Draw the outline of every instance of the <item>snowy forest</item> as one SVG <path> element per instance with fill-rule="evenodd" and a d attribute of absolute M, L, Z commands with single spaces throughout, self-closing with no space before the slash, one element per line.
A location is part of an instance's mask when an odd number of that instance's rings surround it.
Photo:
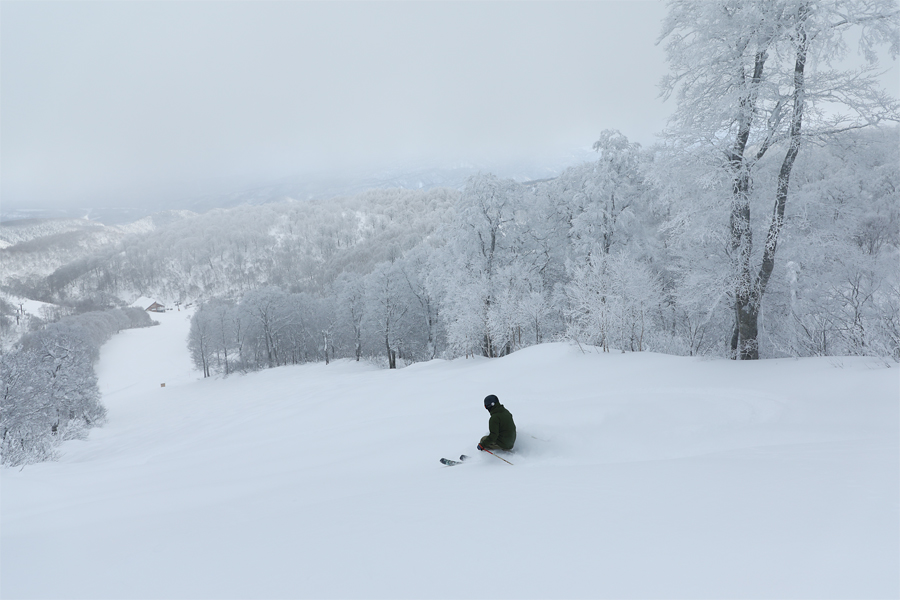
<path fill-rule="evenodd" d="M 137 297 L 152 297 L 167 305 L 196 303 L 188 344 L 194 361 L 205 377 L 343 357 L 397 368 L 419 361 L 477 355 L 496 358 L 542 342 L 566 340 L 612 352 L 654 352 L 751 360 L 759 358 L 860 355 L 900 360 L 900 106 L 879 84 L 875 50 L 886 45 L 895 58 L 898 51 L 898 10 L 892 1 L 806 1 L 722 2 L 672 2 L 660 36 L 671 70 L 660 88 L 675 110 L 657 145 L 644 148 L 613 128 L 596 134 L 594 159 L 545 180 L 515 181 L 484 172 L 470 177 L 462 188 L 378 189 L 347 197 L 283 201 L 196 213 L 172 211 L 120 228 L 73 222 L 45 231 L 3 226 L 3 375 L 2 418 L 4 465 L 23 461 L 9 440 L 50 439 L 68 414 L 90 424 L 102 418 L 102 406 L 78 411 L 56 410 L 67 392 L 22 393 L 31 384 L 20 375 L 47 361 L 45 338 L 62 339 L 65 320 L 54 327 L 41 322 L 24 338 L 15 318 L 15 298 L 27 298 L 66 308 L 60 314 L 127 306 Z M 20 415 L 36 411 L 52 416 L 24 427 Z M 847 55 L 862 57 L 861 67 L 846 67 Z M 32 457 L 50 456 L 42 441 Z"/>
<path fill-rule="evenodd" d="M 101 403 L 94 367 L 101 346 L 113 335 L 124 329 L 151 326 L 151 320 L 146 312 L 136 307 L 99 312 L 91 312 L 65 317 L 36 331 L 24 334 L 14 352 L 5 351 L 0 358 L 3 380 L 2 408 L 2 465 L 15 465 L 53 459 L 56 455 L 56 448 L 62 441 L 82 438 L 90 428 L 103 424 L 107 411 Z"/>

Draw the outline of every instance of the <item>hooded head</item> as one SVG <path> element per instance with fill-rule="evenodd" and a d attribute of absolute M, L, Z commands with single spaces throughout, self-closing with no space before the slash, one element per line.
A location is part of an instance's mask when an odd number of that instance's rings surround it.
<path fill-rule="evenodd" d="M 484 404 L 485 408 L 489 410 L 493 407 L 499 404 L 499 400 L 497 396 L 493 395 L 487 395 L 484 400 Z"/>

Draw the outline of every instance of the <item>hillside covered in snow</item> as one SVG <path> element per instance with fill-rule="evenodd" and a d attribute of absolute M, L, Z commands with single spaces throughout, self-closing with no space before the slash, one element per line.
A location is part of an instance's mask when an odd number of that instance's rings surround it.
<path fill-rule="evenodd" d="M 203 380 L 185 349 L 190 312 L 160 313 L 161 326 L 121 332 L 103 347 L 97 371 L 109 422 L 84 440 L 63 443 L 60 461 L 1 470 L 3 501 L 0 517 L 0 594 L 5 598 L 346 598 L 350 597 L 409 598 L 647 598 L 888 598 L 900 593 L 898 379 L 894 363 L 871 358 L 807 358 L 749 362 L 602 351 L 563 343 L 535 346 L 498 359 L 435 360 L 392 371 L 348 359 Z M 488 421 L 481 399 L 493 392 L 514 415 L 520 434 L 509 465 L 474 448 Z M 473 455 L 471 463 L 444 468 L 438 458 Z"/>

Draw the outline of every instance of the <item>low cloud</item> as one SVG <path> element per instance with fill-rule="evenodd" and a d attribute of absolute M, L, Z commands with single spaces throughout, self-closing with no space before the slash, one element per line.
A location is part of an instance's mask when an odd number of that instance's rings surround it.
<path fill-rule="evenodd" d="M 654 44 L 665 7 L 661 1 L 569 3 L 84 3 L 4 3 L 2 7 L 2 192 L 4 204 L 129 204 L 164 194 L 195 193 L 325 169 L 361 169 L 401 162 L 532 158 L 590 145 L 604 128 L 618 128 L 635 141 L 651 144 L 671 108 L 659 99 L 656 86 L 665 69 L 663 50 Z"/>

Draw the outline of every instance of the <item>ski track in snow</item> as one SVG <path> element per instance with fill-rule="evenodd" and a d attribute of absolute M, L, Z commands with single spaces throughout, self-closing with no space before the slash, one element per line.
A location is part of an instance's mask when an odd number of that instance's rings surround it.
<path fill-rule="evenodd" d="M 159 327 L 121 332 L 103 347 L 97 373 L 110 421 L 84 441 L 66 442 L 61 461 L 2 471 L 2 510 L 0 514 L 0 594 L 4 598 L 577 598 L 871 598 L 900 596 L 900 466 L 898 444 L 900 385 L 895 368 L 863 358 L 777 360 L 746 363 L 649 354 L 584 352 L 562 343 L 528 348 L 503 359 L 438 360 L 392 371 L 346 360 L 203 380 L 191 366 L 186 346 L 190 312 L 158 314 Z M 510 466 L 473 448 L 488 424 L 480 400 L 493 392 L 514 414 L 520 433 Z M 468 463 L 447 469 L 437 459 L 471 455 Z"/>

